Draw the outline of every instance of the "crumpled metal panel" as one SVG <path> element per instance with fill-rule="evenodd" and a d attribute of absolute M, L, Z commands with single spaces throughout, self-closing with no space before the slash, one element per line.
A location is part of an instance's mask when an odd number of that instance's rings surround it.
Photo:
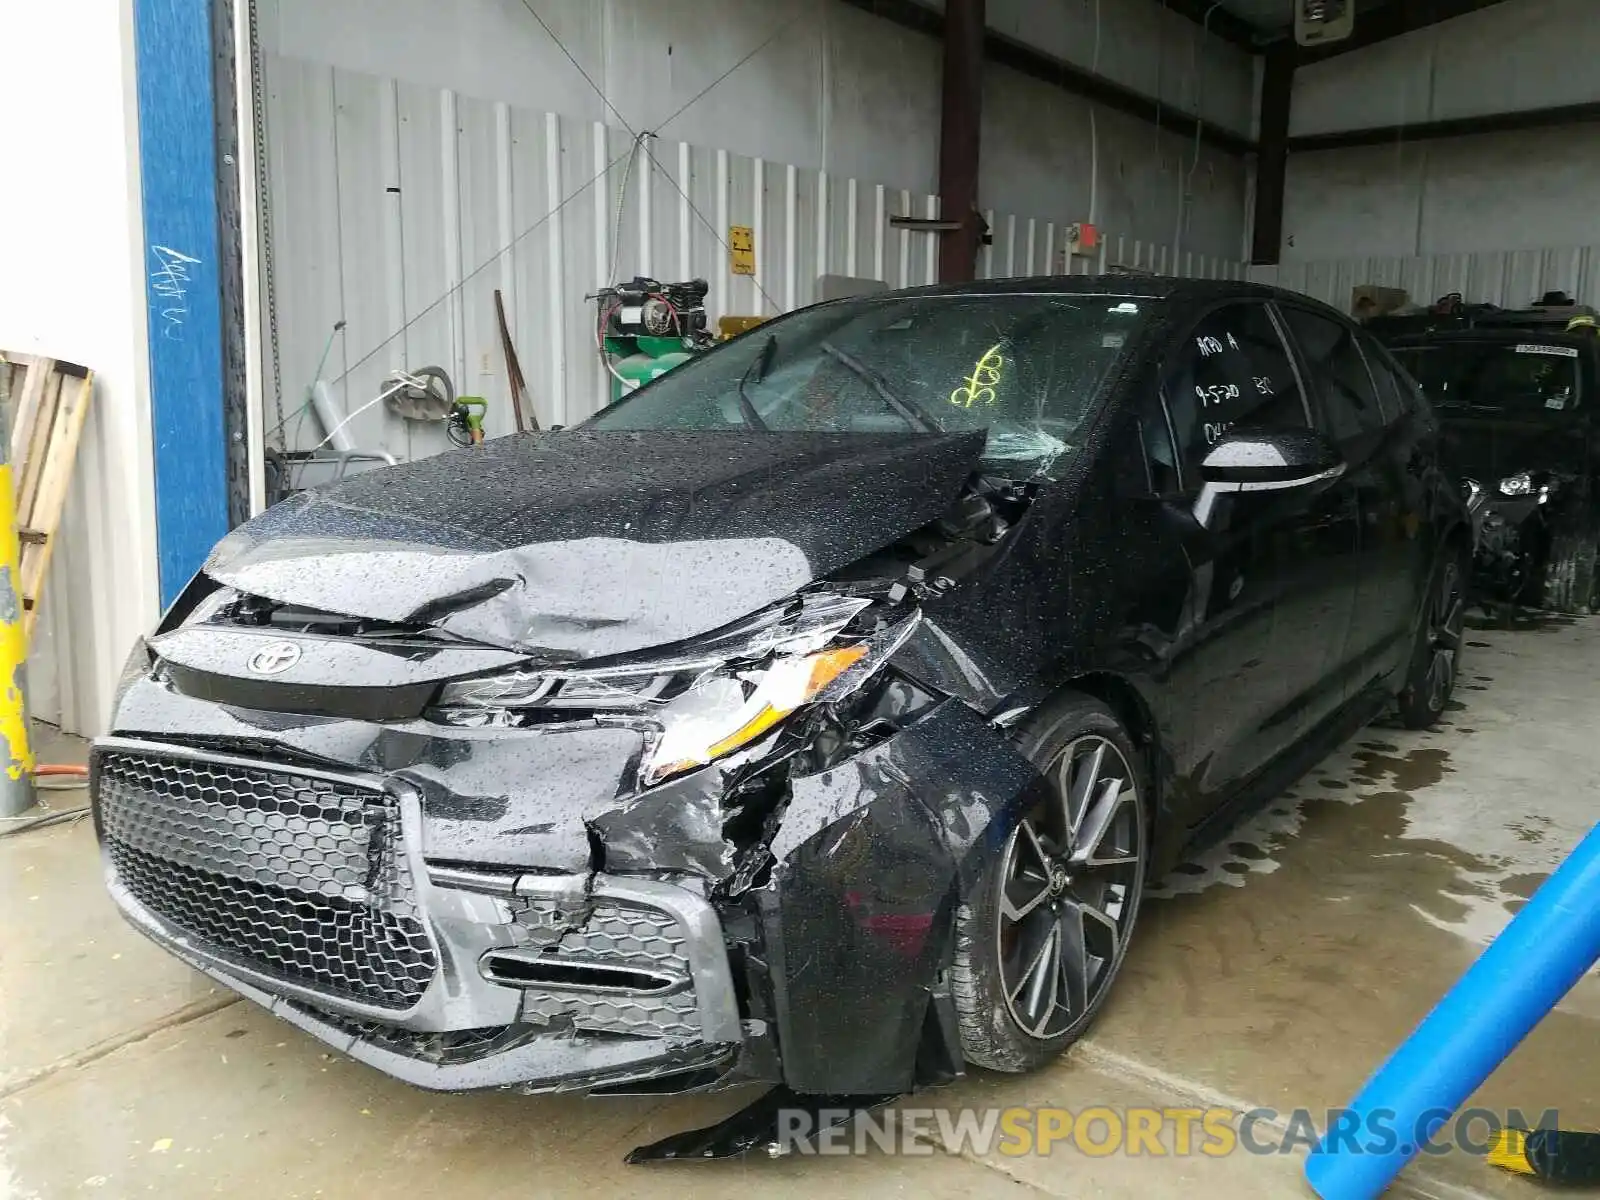
<path fill-rule="evenodd" d="M 911 1089 L 935 977 L 950 952 L 954 913 L 968 870 L 999 851 L 1019 809 L 1033 802 L 1047 786 L 1034 767 L 978 714 L 954 700 L 944 702 L 920 721 L 834 770 L 793 780 L 793 797 L 771 849 L 778 860 L 770 886 L 757 892 L 776 994 L 785 1083 L 796 1091 L 862 1095 Z"/>
<path fill-rule="evenodd" d="M 271 600 L 377 620 L 431 625 L 476 641 L 568 661 L 634 652 L 709 633 L 891 543 L 943 514 L 984 452 L 984 433 L 848 435 L 744 431 L 635 433 L 581 429 L 497 439 L 476 450 L 470 472 L 449 454 L 376 472 L 280 504 L 229 535 L 214 550 L 204 569 L 213 579 Z"/>

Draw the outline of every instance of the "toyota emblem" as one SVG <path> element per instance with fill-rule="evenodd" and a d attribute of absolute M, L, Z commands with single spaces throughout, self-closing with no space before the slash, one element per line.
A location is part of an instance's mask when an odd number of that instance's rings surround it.
<path fill-rule="evenodd" d="M 293 642 L 282 641 L 273 643 L 253 653 L 247 661 L 247 667 L 251 672 L 262 675 L 274 675 L 282 673 L 298 662 L 301 656 L 301 648 Z"/>

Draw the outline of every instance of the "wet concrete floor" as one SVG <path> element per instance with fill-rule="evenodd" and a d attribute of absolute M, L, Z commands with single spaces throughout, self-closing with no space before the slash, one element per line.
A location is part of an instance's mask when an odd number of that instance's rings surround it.
<path fill-rule="evenodd" d="M 83 822 L 0 839 L 0 1197 L 241 1195 L 255 1197 L 582 1195 L 741 1197 L 756 1189 L 769 1196 L 1306 1197 L 1298 1155 L 1089 1156 L 1069 1146 L 1047 1156 L 936 1149 L 937 1136 L 912 1143 L 929 1153 L 863 1155 L 644 1168 L 620 1164 L 630 1146 L 716 1119 L 750 1097 L 605 1100 L 504 1095 L 434 1096 L 391 1082 L 212 987 L 125 928 L 102 893 L 90 828 Z M 1324 1108 L 1344 1103 L 1595 821 L 1600 620 L 1472 631 L 1462 688 L 1445 727 L 1425 734 L 1372 726 L 1276 802 L 1163 882 L 1149 900 L 1117 992 L 1092 1036 L 1055 1066 L 1027 1078 L 977 1075 L 903 1105 L 943 1108 L 1025 1106 Z M 1534 1114 L 1556 1107 L 1566 1127 L 1600 1127 L 1600 986 L 1591 975 L 1487 1083 L 1473 1104 Z M 1411 1168 L 1399 1195 L 1533 1197 L 1543 1190 L 1456 1153 Z M 63 740 L 44 755 L 64 762 L 83 748 Z M 49 796 L 57 809 L 82 801 L 70 793 Z"/>

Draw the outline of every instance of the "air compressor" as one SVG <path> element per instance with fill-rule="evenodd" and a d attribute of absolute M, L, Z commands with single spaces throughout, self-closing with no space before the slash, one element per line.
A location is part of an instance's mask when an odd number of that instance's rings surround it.
<path fill-rule="evenodd" d="M 632 281 L 602 290 L 592 297 L 597 303 L 596 345 L 602 361 L 611 377 L 612 402 L 713 346 L 717 341 L 710 331 L 705 304 L 710 285 L 702 279 L 667 284 L 647 277 L 635 277 Z"/>

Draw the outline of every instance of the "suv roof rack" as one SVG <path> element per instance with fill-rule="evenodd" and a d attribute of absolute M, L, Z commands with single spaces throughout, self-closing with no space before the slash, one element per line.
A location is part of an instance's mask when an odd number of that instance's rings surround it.
<path fill-rule="evenodd" d="M 1523 309 L 1505 309 L 1490 305 L 1462 306 L 1451 312 L 1427 312 L 1376 317 L 1367 322 L 1367 328 L 1381 339 L 1414 336 L 1435 332 L 1463 331 L 1475 328 L 1488 330 L 1503 329 L 1537 329 L 1546 333 L 1562 333 L 1573 318 L 1580 316 L 1600 317 L 1600 313 L 1591 305 L 1565 305 L 1533 306 Z"/>
<path fill-rule="evenodd" d="M 1558 326 L 1563 330 L 1572 319 L 1579 316 L 1600 317 L 1595 308 L 1587 305 L 1565 305 L 1561 306 L 1537 306 L 1526 309 L 1501 310 L 1479 316 L 1474 324 L 1481 326 Z"/>

